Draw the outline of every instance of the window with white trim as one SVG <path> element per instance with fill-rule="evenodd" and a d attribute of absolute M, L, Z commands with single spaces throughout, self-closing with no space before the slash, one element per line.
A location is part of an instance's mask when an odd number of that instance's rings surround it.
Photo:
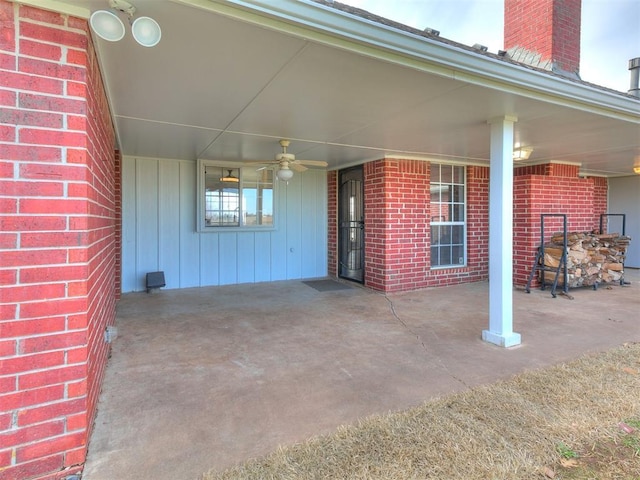
<path fill-rule="evenodd" d="M 221 229 L 251 229 L 272 228 L 274 224 L 274 175 L 271 169 L 258 170 L 254 167 L 238 167 L 199 159 L 198 166 L 198 231 L 211 231 Z"/>
<path fill-rule="evenodd" d="M 431 268 L 462 266 L 466 264 L 466 219 L 465 166 L 431 164 L 430 171 L 431 252 Z"/>

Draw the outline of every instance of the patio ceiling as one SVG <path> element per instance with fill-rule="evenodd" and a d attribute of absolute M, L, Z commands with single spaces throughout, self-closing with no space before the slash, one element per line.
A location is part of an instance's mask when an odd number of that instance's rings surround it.
<path fill-rule="evenodd" d="M 332 170 L 388 156 L 489 163 L 489 118 L 507 115 L 516 116 L 515 142 L 534 148 L 528 163 L 556 161 L 581 163 L 582 172 L 608 176 L 632 174 L 634 162 L 640 166 L 640 102 L 628 96 L 543 73 L 467 49 L 402 32 L 307 1 L 288 1 L 132 0 L 140 15 L 152 16 L 162 27 L 162 41 L 154 48 L 138 46 L 128 30 L 123 41 L 111 43 L 94 36 L 111 106 L 122 155 L 193 160 L 200 158 L 239 162 L 272 159 L 280 150 L 278 139 L 292 139 L 289 151 L 299 158 L 327 161 Z M 107 0 L 69 0 L 72 9 L 82 8 L 85 14 L 107 7 Z"/>

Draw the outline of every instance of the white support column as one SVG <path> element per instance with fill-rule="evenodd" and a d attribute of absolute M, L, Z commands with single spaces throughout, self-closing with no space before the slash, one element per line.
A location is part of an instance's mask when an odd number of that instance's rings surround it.
<path fill-rule="evenodd" d="M 505 116 L 492 119 L 488 122 L 491 128 L 490 155 L 489 238 L 489 329 L 482 332 L 482 340 L 504 347 L 509 347 L 521 344 L 521 335 L 513 332 L 513 157 L 513 134 L 516 117 Z"/>

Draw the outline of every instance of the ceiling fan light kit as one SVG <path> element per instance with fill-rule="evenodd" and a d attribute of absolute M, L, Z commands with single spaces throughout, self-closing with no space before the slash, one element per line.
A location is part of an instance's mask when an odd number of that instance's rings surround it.
<path fill-rule="evenodd" d="M 224 182 L 230 182 L 239 183 L 240 179 L 232 174 L 233 169 L 227 169 L 228 173 L 228 175 L 221 177 L 220 177 L 219 181 Z"/>
<path fill-rule="evenodd" d="M 327 162 L 311 160 L 296 160 L 295 155 L 287 152 L 287 148 L 290 144 L 289 140 L 282 139 L 279 142 L 282 149 L 281 153 L 276 154 L 274 161 L 260 162 L 247 162 L 253 164 L 276 164 L 277 168 L 275 173 L 277 178 L 282 181 L 288 182 L 294 176 L 294 171 L 303 172 L 307 169 L 306 165 L 321 167 L 326 167 L 328 166 Z"/>
<path fill-rule="evenodd" d="M 279 180 L 287 182 L 293 177 L 294 173 L 293 171 L 288 168 L 288 166 L 285 168 L 281 168 L 277 170 L 276 175 Z"/>

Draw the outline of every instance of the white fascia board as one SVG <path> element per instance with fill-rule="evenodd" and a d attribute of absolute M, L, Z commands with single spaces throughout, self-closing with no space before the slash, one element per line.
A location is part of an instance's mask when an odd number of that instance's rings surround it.
<path fill-rule="evenodd" d="M 640 124 L 640 102 L 629 97 L 533 70 L 489 57 L 451 45 L 407 32 L 402 31 L 307 0 L 200 0 L 171 0 L 179 3 L 207 9 L 243 21 L 274 29 L 290 35 L 445 77 L 534 99 Z"/>

